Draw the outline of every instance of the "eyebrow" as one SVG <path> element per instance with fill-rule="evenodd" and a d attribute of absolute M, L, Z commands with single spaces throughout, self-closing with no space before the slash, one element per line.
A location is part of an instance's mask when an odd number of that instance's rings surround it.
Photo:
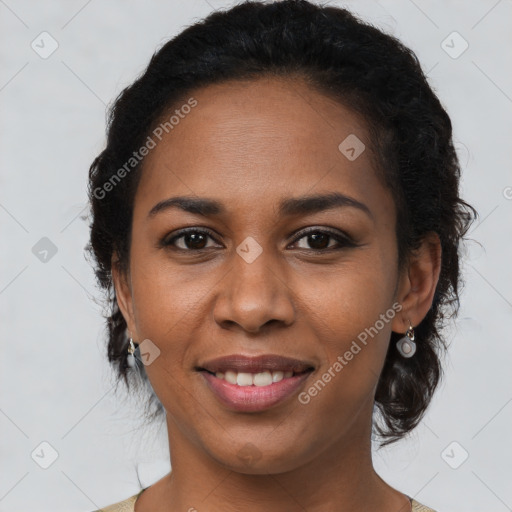
<path fill-rule="evenodd" d="M 349 207 L 356 208 L 364 212 L 374 221 L 374 217 L 367 205 L 353 198 L 337 192 L 333 193 L 287 198 L 280 202 L 277 215 L 281 216 L 302 215 L 315 213 L 341 207 Z M 188 196 L 179 196 L 163 200 L 156 204 L 147 214 L 150 219 L 159 213 L 172 208 L 178 208 L 186 212 L 200 215 L 205 217 L 212 216 L 217 216 L 227 213 L 224 205 L 218 201 L 210 198 L 200 198 Z"/>

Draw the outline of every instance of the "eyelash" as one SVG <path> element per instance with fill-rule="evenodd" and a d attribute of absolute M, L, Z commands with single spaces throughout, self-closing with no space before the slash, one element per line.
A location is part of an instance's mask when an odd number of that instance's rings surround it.
<path fill-rule="evenodd" d="M 348 235 L 340 233 L 336 231 L 315 228 L 301 231 L 297 234 L 292 243 L 296 243 L 300 240 L 312 234 L 322 234 L 327 235 L 338 242 L 341 245 L 337 247 L 330 247 L 323 249 L 300 249 L 318 253 L 325 253 L 339 250 L 346 248 L 357 247 L 357 245 Z M 207 228 L 191 228 L 178 231 L 171 239 L 165 238 L 161 241 L 160 246 L 166 248 L 170 248 L 179 239 L 191 233 L 207 234 L 213 240 L 218 243 L 215 238 L 215 234 Z M 174 246 L 173 249 L 178 251 L 200 253 L 207 251 L 212 248 L 194 249 L 187 249 L 179 248 Z"/>

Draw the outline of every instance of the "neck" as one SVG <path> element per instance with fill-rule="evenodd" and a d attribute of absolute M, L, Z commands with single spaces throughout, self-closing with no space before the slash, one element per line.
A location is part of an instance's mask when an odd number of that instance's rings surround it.
<path fill-rule="evenodd" d="M 382 480 L 373 469 L 371 454 L 371 422 L 364 427 L 356 421 L 348 430 L 320 454 L 312 449 L 313 457 L 299 466 L 285 471 L 274 471 L 269 463 L 267 471 L 251 474 L 238 467 L 229 467 L 213 457 L 199 444 L 185 435 L 167 415 L 167 420 L 172 471 L 141 495 L 137 503 L 137 512 L 158 508 L 166 512 L 186 511 L 195 512 L 233 512 L 241 510 L 245 512 L 264 512 L 285 510 L 289 512 L 318 512 L 328 510 L 355 512 L 366 510 L 408 512 L 412 509 L 409 500 Z"/>

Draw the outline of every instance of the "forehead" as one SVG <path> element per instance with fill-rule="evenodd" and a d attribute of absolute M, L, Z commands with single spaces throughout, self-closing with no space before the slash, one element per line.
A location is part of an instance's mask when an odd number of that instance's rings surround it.
<path fill-rule="evenodd" d="M 154 137 L 156 145 L 145 159 L 143 172 L 137 194 L 136 204 L 147 206 L 166 197 L 183 193 L 188 195 L 215 196 L 220 200 L 235 205 L 250 200 L 263 202 L 287 196 L 336 190 L 360 197 L 384 192 L 377 178 L 371 162 L 368 135 L 364 120 L 350 109 L 312 89 L 301 80 L 261 78 L 256 80 L 224 82 L 195 90 L 189 94 L 198 103 L 191 109 L 176 104 L 168 115 L 164 116 L 164 122 L 176 113 L 172 129 L 164 130 L 160 140 Z"/>

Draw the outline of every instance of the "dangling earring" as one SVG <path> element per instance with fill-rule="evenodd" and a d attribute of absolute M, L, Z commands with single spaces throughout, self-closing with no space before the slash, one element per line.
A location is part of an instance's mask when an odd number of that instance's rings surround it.
<path fill-rule="evenodd" d="M 401 339 L 397 341 L 396 346 L 401 355 L 405 358 L 410 358 L 415 354 L 416 350 L 416 344 L 414 341 L 415 337 L 414 334 L 414 330 L 409 320 L 409 328 Z"/>
<path fill-rule="evenodd" d="M 135 350 L 135 346 L 131 337 L 129 340 L 128 352 L 127 361 L 128 367 L 133 368 L 135 365 L 135 358 L 133 354 L 134 354 Z"/>

